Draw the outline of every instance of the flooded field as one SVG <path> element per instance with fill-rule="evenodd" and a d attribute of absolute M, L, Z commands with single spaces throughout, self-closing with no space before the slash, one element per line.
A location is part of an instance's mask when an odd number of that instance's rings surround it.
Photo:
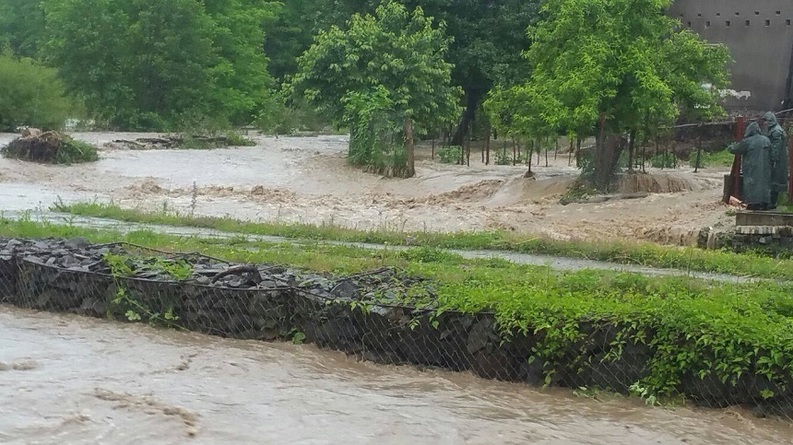
<path fill-rule="evenodd" d="M 165 209 L 200 215 L 227 216 L 246 220 L 323 223 L 363 229 L 450 231 L 501 229 L 562 239 L 615 239 L 630 238 L 676 244 L 692 244 L 700 228 L 725 222 L 725 207 L 719 203 L 723 171 L 707 169 L 695 174 L 689 169 L 656 171 L 625 181 L 621 188 L 626 192 L 643 191 L 653 192 L 645 198 L 563 206 L 557 201 L 579 174 L 564 155 L 534 167 L 536 178 L 524 179 L 525 166 L 483 166 L 478 153 L 471 154 L 471 167 L 441 164 L 431 160 L 428 146 L 418 149 L 417 177 L 406 180 L 383 179 L 346 165 L 344 157 L 347 147 L 347 136 L 294 137 L 278 138 L 255 136 L 257 147 L 210 150 L 167 150 L 133 151 L 120 149 L 112 140 L 133 138 L 147 135 L 124 133 L 78 133 L 73 136 L 99 145 L 101 161 L 89 165 L 43 166 L 0 158 L 0 210 L 21 210 L 48 206 L 59 197 L 66 202 L 92 200 L 113 201 L 125 207 L 158 210 Z M 0 146 L 8 142 L 16 135 L 0 134 Z"/>
<path fill-rule="evenodd" d="M 487 381 L 468 374 L 417 370 L 411 367 L 389 367 L 354 361 L 339 353 L 318 350 L 310 346 L 232 340 L 70 316 L 37 313 L 0 306 L 0 442 L 13 444 L 132 443 L 182 444 L 189 443 L 401 444 L 405 443 L 470 444 L 745 444 L 790 444 L 793 427 L 777 421 L 757 419 L 740 410 L 661 409 L 644 406 L 641 401 L 608 396 L 578 397 L 566 390 L 539 390 L 526 386 Z"/>

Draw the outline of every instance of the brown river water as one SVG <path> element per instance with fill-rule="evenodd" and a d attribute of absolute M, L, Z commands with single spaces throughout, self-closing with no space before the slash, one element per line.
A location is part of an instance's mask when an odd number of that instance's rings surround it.
<path fill-rule="evenodd" d="M 650 408 L 638 400 L 607 396 L 592 398 L 574 395 L 570 390 L 541 390 L 525 386 L 489 381 L 465 374 L 360 363 L 339 353 L 318 350 L 312 346 L 232 340 L 65 315 L 57 315 L 0 307 L 0 443 L 23 444 L 126 443 L 189 444 L 241 443 L 262 444 L 558 444 L 771 444 L 792 443 L 793 425 L 781 421 L 757 419 L 739 409 L 715 410 Z"/>

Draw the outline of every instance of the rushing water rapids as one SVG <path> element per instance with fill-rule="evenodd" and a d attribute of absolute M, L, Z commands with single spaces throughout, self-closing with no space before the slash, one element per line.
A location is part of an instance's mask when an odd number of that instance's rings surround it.
<path fill-rule="evenodd" d="M 641 401 L 608 396 L 577 397 L 567 390 L 539 390 L 524 386 L 484 380 L 465 373 L 429 371 L 356 362 L 339 353 L 290 344 L 232 340 L 64 315 L 43 314 L 0 306 L 0 443 L 115 443 L 151 443 L 362 444 L 373 443 L 494 444 L 499 443 L 671 444 L 791 443 L 793 426 L 781 421 L 758 419 L 740 410 L 661 409 L 645 407 Z"/>

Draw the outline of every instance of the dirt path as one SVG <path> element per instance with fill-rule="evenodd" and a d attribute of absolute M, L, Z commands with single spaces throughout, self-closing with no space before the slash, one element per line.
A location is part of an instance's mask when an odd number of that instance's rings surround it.
<path fill-rule="evenodd" d="M 677 244 L 692 244 L 701 227 L 726 224 L 725 207 L 719 203 L 722 171 L 708 170 L 695 174 L 688 169 L 657 171 L 622 185 L 625 192 L 641 190 L 657 192 L 645 198 L 560 206 L 558 200 L 579 173 L 564 156 L 535 168 L 535 179 L 523 178 L 524 166 L 484 166 L 475 153 L 470 167 L 440 164 L 429 159 L 429 148 L 420 149 L 416 177 L 406 180 L 384 179 L 349 167 L 344 160 L 347 138 L 343 136 L 284 138 L 256 137 L 257 147 L 203 151 L 127 151 L 106 145 L 114 139 L 131 139 L 144 134 L 78 133 L 75 137 L 103 146 L 99 163 L 67 167 L 34 165 L 0 158 L 0 198 L 3 210 L 20 210 L 49 205 L 59 196 L 66 201 L 90 200 L 113 201 L 123 206 L 155 210 L 167 209 L 200 215 L 229 216 L 240 219 L 333 224 L 362 229 L 374 229 L 446 231 L 503 229 L 523 233 L 541 234 L 559 239 L 635 239 Z M 13 135 L 0 135 L 0 145 L 10 141 Z"/>

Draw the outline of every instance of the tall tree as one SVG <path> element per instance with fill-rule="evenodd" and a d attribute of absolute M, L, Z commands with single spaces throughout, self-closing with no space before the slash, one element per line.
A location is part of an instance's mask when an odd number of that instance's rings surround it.
<path fill-rule="evenodd" d="M 44 13 L 39 0 L 0 0 L 0 52 L 5 46 L 16 55 L 22 57 L 34 58 L 38 56 L 39 50 L 45 36 L 45 26 Z"/>
<path fill-rule="evenodd" d="M 447 32 L 453 39 L 446 59 L 454 65 L 453 82 L 462 87 L 465 93 L 465 110 L 455 130 L 452 143 L 460 146 L 480 105 L 494 84 L 511 84 L 524 77 L 525 65 L 521 64 L 521 52 L 530 45 L 526 32 L 527 28 L 538 20 L 541 0 L 405 0 L 401 2 L 411 7 L 422 6 L 428 15 L 447 24 Z"/>
<path fill-rule="evenodd" d="M 314 43 L 298 60 L 300 70 L 288 86 L 294 95 L 305 97 L 329 119 L 338 125 L 351 125 L 351 149 L 361 128 L 360 117 L 364 114 L 374 116 L 387 109 L 392 122 L 403 127 L 407 152 L 407 176 L 412 176 L 415 167 L 410 163 L 414 125 L 419 132 L 442 118 L 450 119 L 457 113 L 460 90 L 451 84 L 451 65 L 444 58 L 450 40 L 445 36 L 443 24 L 434 27 L 432 18 L 426 17 L 420 7 L 410 11 L 399 3 L 389 2 L 377 8 L 374 15 L 354 15 L 344 30 L 334 25 L 329 31 L 318 34 Z"/>
<path fill-rule="evenodd" d="M 14 131 L 17 126 L 25 125 L 45 129 L 56 129 L 60 128 L 73 109 L 71 101 L 65 96 L 64 87 L 57 77 L 55 70 L 41 65 L 31 59 L 14 57 L 9 53 L 0 52 L 0 131 Z"/>
<path fill-rule="evenodd" d="M 298 70 L 297 59 L 312 43 L 314 36 L 321 31 L 325 31 L 334 25 L 342 27 L 355 13 L 364 14 L 373 12 L 379 1 L 375 0 L 303 0 L 283 2 L 278 14 L 278 18 L 267 30 L 267 36 L 265 44 L 265 51 L 270 60 L 270 71 L 277 80 L 284 81 L 287 76 L 295 74 Z"/>
<path fill-rule="evenodd" d="M 608 187 L 623 145 L 607 142 L 610 136 L 628 133 L 634 134 L 649 122 L 655 125 L 671 124 L 683 112 L 705 110 L 712 115 L 723 112 L 714 91 L 727 85 L 728 79 L 726 68 L 729 54 L 725 47 L 707 44 L 664 14 L 672 0 L 558 0 L 546 3 L 543 9 L 544 20 L 530 30 L 532 44 L 526 53 L 526 67 L 531 69 L 531 79 L 523 86 L 540 95 L 535 99 L 543 102 L 542 109 L 556 111 L 546 114 L 548 123 L 576 130 L 590 128 L 597 122 L 597 143 L 592 181 L 597 188 Z M 515 114 L 530 113 L 532 109 L 517 109 Z M 702 87 L 706 82 L 715 86 L 710 91 Z"/>
<path fill-rule="evenodd" d="M 45 0 L 46 21 L 50 39 L 46 48 L 47 60 L 56 67 L 68 88 L 84 99 L 89 109 L 115 126 L 126 128 L 155 129 L 171 128 L 209 118 L 219 125 L 250 121 L 270 82 L 266 69 L 266 59 L 261 48 L 263 36 L 262 22 L 267 18 L 270 4 L 241 0 L 219 2 L 188 0 Z"/>

